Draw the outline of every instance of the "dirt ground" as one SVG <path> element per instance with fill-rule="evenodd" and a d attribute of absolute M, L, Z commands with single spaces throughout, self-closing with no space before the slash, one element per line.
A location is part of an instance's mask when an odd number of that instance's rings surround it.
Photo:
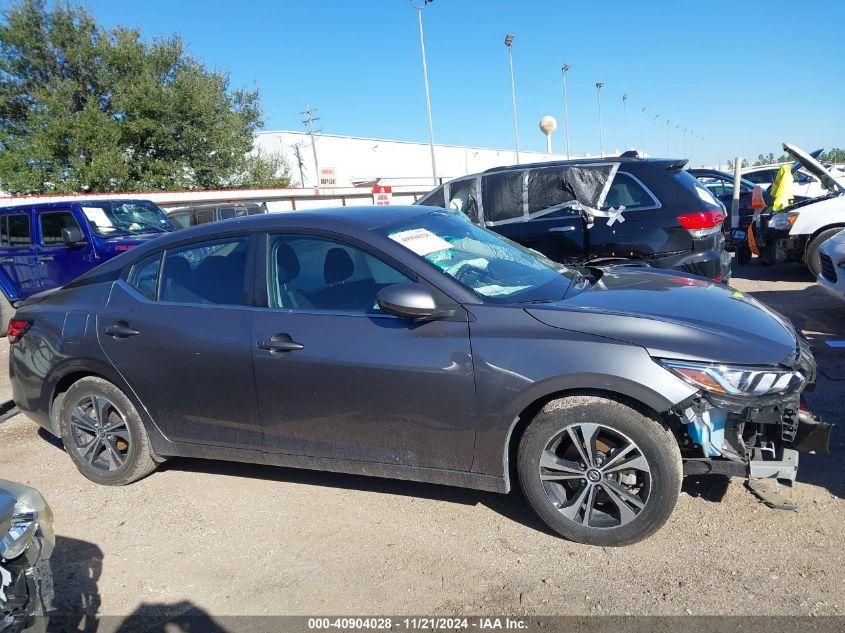
<path fill-rule="evenodd" d="M 738 481 L 713 476 L 687 479 L 678 505 L 667 526 L 646 542 L 620 549 L 581 546 L 551 535 L 535 518 L 517 492 L 507 496 L 424 484 L 210 461 L 173 460 L 152 476 L 125 488 L 100 487 L 79 475 L 57 441 L 21 415 L 0 425 L 0 478 L 22 481 L 40 489 L 53 507 L 58 538 L 54 564 L 60 603 L 66 613 L 110 615 L 195 612 L 219 615 L 268 614 L 675 614 L 845 614 L 842 589 L 845 578 L 845 431 L 835 427 L 831 456 L 804 456 L 793 496 L 801 506 L 797 513 L 767 509 Z M 817 390 L 806 399 L 828 421 L 838 422 L 845 392 L 845 350 L 826 347 L 824 340 L 845 338 L 845 304 L 825 295 L 797 264 L 765 268 L 755 264 L 736 269 L 733 283 L 791 317 L 809 336 L 821 368 Z M 0 379 L 0 397 L 11 397 L 5 370 Z M 9 353 L 2 342 L 2 366 Z"/>

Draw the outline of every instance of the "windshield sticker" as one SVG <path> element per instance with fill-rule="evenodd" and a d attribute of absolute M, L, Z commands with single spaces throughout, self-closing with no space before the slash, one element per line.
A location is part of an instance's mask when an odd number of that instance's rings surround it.
<path fill-rule="evenodd" d="M 432 253 L 450 249 L 453 246 L 448 242 L 424 228 L 417 228 L 390 234 L 390 238 L 415 253 L 423 257 Z"/>
<path fill-rule="evenodd" d="M 112 223 L 105 211 L 105 210 L 99 207 L 84 207 L 83 205 L 82 209 L 87 219 L 94 223 L 99 228 L 112 228 Z"/>

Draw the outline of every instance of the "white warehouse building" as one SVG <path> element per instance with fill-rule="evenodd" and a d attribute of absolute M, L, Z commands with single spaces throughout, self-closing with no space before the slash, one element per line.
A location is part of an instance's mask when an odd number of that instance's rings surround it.
<path fill-rule="evenodd" d="M 290 169 L 292 181 L 301 187 L 349 187 L 379 184 L 397 186 L 433 186 L 430 147 L 428 143 L 325 134 L 314 134 L 318 164 L 321 175 L 319 184 L 311 140 L 308 132 L 290 131 L 268 131 L 256 133 L 255 149 L 270 155 L 280 155 L 285 158 Z M 437 174 L 441 182 L 457 177 L 516 162 L 514 149 L 499 149 L 435 144 Z M 520 151 L 520 162 L 528 163 L 567 159 L 564 154 Z"/>

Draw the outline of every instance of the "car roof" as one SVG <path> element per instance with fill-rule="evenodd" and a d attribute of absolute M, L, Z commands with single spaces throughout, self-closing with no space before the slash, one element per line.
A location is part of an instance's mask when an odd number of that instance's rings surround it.
<path fill-rule="evenodd" d="M 491 168 L 480 173 L 488 174 L 488 173 L 558 166 L 608 164 L 619 163 L 627 165 L 648 164 L 654 164 L 666 168 L 676 167 L 680 168 L 687 163 L 687 159 L 644 157 L 622 155 L 615 157 L 606 157 L 584 158 L 565 160 L 527 163 Z"/>
<path fill-rule="evenodd" d="M 13 211 L 17 210 L 19 212 L 23 209 L 39 209 L 68 208 L 69 205 L 76 203 L 84 205 L 95 205 L 109 203 L 135 203 L 142 202 L 156 204 L 150 200 L 134 198 L 104 198 L 100 199 L 73 200 L 50 202 L 43 202 L 26 204 L 26 203 L 0 207 L 0 213 Z"/>
<path fill-rule="evenodd" d="M 156 244 L 160 245 L 183 240 L 187 237 L 197 238 L 208 237 L 240 230 L 256 231 L 290 228 L 330 229 L 339 225 L 358 230 L 368 230 L 394 222 L 408 219 L 443 209 L 433 207 L 401 205 L 394 206 L 355 206 L 269 213 L 222 220 L 193 227 L 164 235 L 155 240 Z"/>

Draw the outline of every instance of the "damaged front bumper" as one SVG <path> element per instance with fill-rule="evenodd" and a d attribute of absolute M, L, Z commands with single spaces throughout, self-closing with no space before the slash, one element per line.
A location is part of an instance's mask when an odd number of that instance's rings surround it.
<path fill-rule="evenodd" d="M 798 474 L 799 452 L 828 454 L 831 425 L 824 422 L 803 406 L 798 395 L 751 403 L 701 394 L 679 412 L 684 427 L 681 431 L 680 443 L 684 457 L 684 475 L 713 473 L 757 479 L 774 478 L 783 483 L 792 483 Z"/>

